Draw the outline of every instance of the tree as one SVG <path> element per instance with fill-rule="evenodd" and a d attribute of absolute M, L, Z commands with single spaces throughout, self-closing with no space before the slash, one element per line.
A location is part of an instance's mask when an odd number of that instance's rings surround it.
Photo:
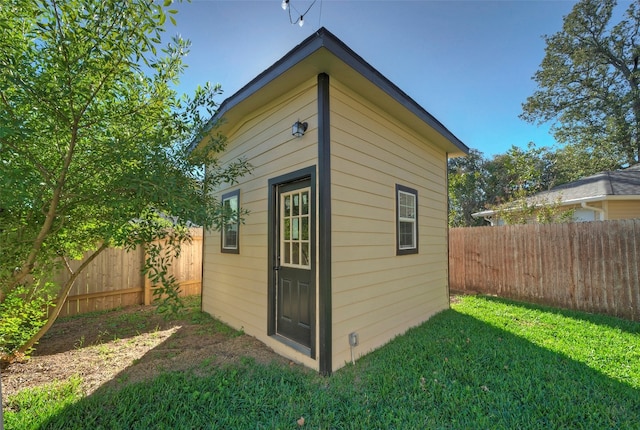
<path fill-rule="evenodd" d="M 565 172 L 558 169 L 557 153 L 546 147 L 539 148 L 530 142 L 526 150 L 513 145 L 505 154 L 496 154 L 490 159 L 485 159 L 480 151 L 471 150 L 467 157 L 451 159 L 448 164 L 449 200 L 449 226 L 453 227 L 482 225 L 484 221 L 472 217 L 471 214 L 486 208 L 501 209 L 511 207 L 516 203 L 521 205 L 524 199 L 540 191 L 547 190 L 556 185 L 563 184 L 561 174 Z"/>
<path fill-rule="evenodd" d="M 546 147 L 538 148 L 530 142 L 526 150 L 513 146 L 505 153 L 496 155 L 485 163 L 487 174 L 486 187 L 485 191 L 487 204 L 491 206 L 504 204 L 550 188 L 555 185 L 553 169 L 553 153 Z"/>
<path fill-rule="evenodd" d="M 461 157 L 449 159 L 448 164 L 448 183 L 449 205 L 449 227 L 475 226 L 482 225 L 482 221 L 472 217 L 471 214 L 483 207 L 485 202 L 486 174 L 484 167 L 485 160 L 481 152 L 472 149 L 466 157 Z"/>
<path fill-rule="evenodd" d="M 145 0 L 45 0 L 37 3 L 29 0 L 6 0 L 0 8 L 0 172 L 0 309 L 4 321 L 14 321 L 6 332 L 22 334 L 8 350 L 0 327 L 0 355 L 26 352 L 52 324 L 76 277 L 103 249 L 112 246 L 130 248 L 163 239 L 162 249 L 152 249 L 144 271 L 154 281 L 166 286 L 158 290 L 158 297 L 175 297 L 175 280 L 165 277 L 166 256 L 178 253 L 182 242 L 190 239 L 187 227 L 191 222 L 207 227 L 220 227 L 222 208 L 208 191 L 221 182 L 233 182 L 251 168 L 243 159 L 222 167 L 215 158 L 224 147 L 224 138 L 211 132 L 203 148 L 189 152 L 189 143 L 205 136 L 205 120 L 214 112 L 219 86 L 198 87 L 193 97 L 179 96 L 174 89 L 185 66 L 182 61 L 190 44 L 176 36 L 164 45 L 161 38 L 167 18 L 175 24 L 175 10 L 169 9 L 170 0 L 162 4 Z M 52 285 L 51 274 L 62 267 L 71 272 L 68 261 L 85 256 L 85 262 L 64 285 Z M 45 326 L 41 318 L 43 305 L 57 304 Z M 25 310 L 38 314 L 19 321 Z M 203 176 L 201 165 L 211 166 Z M 4 318 L 10 314 L 19 319 Z"/>
<path fill-rule="evenodd" d="M 558 170 L 558 154 L 545 147 L 538 148 L 530 142 L 526 150 L 513 146 L 504 154 L 498 154 L 484 164 L 488 175 L 486 183 L 487 206 L 497 212 L 499 218 L 508 224 L 524 224 L 534 219 L 541 223 L 558 222 L 566 221 L 572 214 L 561 209 L 559 202 L 549 202 L 535 198 L 535 194 L 552 188 L 563 183 L 562 171 Z"/>
<path fill-rule="evenodd" d="M 556 150 L 554 154 L 554 169 L 556 181 L 555 185 L 559 185 L 601 172 L 620 169 L 623 163 L 615 155 L 615 150 L 609 145 L 600 145 L 595 148 L 587 148 L 583 145 L 577 144 L 568 144 Z"/>
<path fill-rule="evenodd" d="M 615 0 L 581 0 L 564 19 L 563 30 L 551 36 L 545 36 L 546 46 L 545 56 L 539 69 L 533 77 L 539 87 L 523 105 L 522 118 L 533 123 L 543 123 L 554 120 L 553 132 L 559 142 L 575 145 L 584 153 L 593 152 L 599 159 L 603 153 L 618 165 L 633 164 L 640 160 L 640 4 L 637 0 L 630 2 L 622 20 L 614 25 L 611 21 L 616 4 Z"/>
<path fill-rule="evenodd" d="M 554 187 L 601 171 L 614 169 L 616 163 L 605 157 L 599 157 L 592 151 L 586 151 L 581 147 L 566 145 L 556 150 L 546 147 L 537 147 L 531 141 L 525 149 L 513 146 L 505 153 L 494 155 L 491 159 L 487 159 L 478 150 L 471 150 L 467 157 L 449 159 L 448 167 L 449 227 L 462 227 L 483 225 L 483 221 L 470 215 L 484 209 L 492 209 L 498 212 L 502 220 L 508 223 L 525 223 L 533 219 L 542 222 L 566 221 L 573 214 L 562 209 L 559 202 L 548 202 L 532 197 L 537 193 L 549 190 Z"/>

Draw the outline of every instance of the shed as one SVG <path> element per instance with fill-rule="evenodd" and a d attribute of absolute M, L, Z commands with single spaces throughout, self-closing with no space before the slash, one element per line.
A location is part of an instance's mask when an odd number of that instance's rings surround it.
<path fill-rule="evenodd" d="M 380 346 L 449 306 L 447 219 L 447 158 L 467 154 L 469 149 L 442 124 L 325 28 L 320 29 L 221 104 L 212 121 L 223 119 L 220 131 L 227 137 L 227 147 L 219 160 L 224 163 L 244 156 L 252 165 L 254 170 L 237 184 L 216 190 L 220 198 L 231 210 L 240 207 L 249 211 L 243 223 L 230 222 L 220 231 L 207 231 L 204 239 L 202 305 L 203 310 L 265 343 L 278 353 L 327 375 L 354 359 Z"/>

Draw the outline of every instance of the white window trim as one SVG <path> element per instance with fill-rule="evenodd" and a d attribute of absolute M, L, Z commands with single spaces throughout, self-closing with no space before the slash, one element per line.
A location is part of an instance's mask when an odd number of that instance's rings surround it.
<path fill-rule="evenodd" d="M 396 255 L 402 255 L 418 253 L 418 195 L 417 190 L 397 184 L 396 185 Z M 413 217 L 400 217 L 400 201 L 402 195 L 409 196 L 413 201 Z M 412 226 L 412 245 L 401 245 L 400 240 L 401 223 L 410 223 Z"/>
<path fill-rule="evenodd" d="M 221 204 L 224 209 L 225 202 L 230 201 L 236 199 L 236 208 L 235 221 L 232 223 L 236 225 L 236 237 L 235 244 L 231 246 L 226 244 L 226 225 L 231 223 L 225 221 L 221 227 L 221 252 L 226 253 L 232 253 L 239 254 L 240 244 L 239 246 L 240 227 L 240 223 L 238 218 L 239 214 L 240 198 L 240 190 L 236 190 L 222 195 L 221 200 Z"/>

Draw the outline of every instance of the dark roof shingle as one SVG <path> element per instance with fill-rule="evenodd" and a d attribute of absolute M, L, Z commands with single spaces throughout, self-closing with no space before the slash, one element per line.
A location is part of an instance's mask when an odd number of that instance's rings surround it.
<path fill-rule="evenodd" d="M 575 181 L 558 186 L 548 191 L 537 194 L 533 198 L 542 199 L 549 201 L 565 201 L 589 198 L 593 197 L 615 195 L 640 195 L 640 163 L 628 168 L 619 170 L 602 172 L 579 179 Z"/>

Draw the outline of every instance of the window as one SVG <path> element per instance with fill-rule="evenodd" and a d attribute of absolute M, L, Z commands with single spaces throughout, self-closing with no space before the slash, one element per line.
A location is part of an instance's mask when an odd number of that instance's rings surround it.
<path fill-rule="evenodd" d="M 222 201 L 222 219 L 221 252 L 239 254 L 239 199 L 240 191 L 238 190 L 223 195 L 221 199 Z"/>
<path fill-rule="evenodd" d="M 396 236 L 397 240 L 396 255 L 414 254 L 418 252 L 418 198 L 416 190 L 400 185 L 396 185 Z"/>
<path fill-rule="evenodd" d="M 282 265 L 287 267 L 304 268 L 310 268 L 310 235 L 311 231 L 310 222 L 311 217 L 310 200 L 310 195 L 311 189 L 309 187 L 281 194 L 281 241 L 280 248 L 283 253 Z"/>

